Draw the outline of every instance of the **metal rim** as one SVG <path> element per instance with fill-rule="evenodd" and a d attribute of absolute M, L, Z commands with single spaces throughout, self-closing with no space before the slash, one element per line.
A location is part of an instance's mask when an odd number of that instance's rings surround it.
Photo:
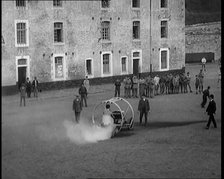
<path fill-rule="evenodd" d="M 120 107 L 116 102 L 119 101 L 123 101 L 128 104 L 128 106 L 125 112 L 124 116 L 122 116 L 122 121 L 123 121 L 125 116 L 126 116 L 127 113 L 129 108 L 131 109 L 131 111 L 133 119 L 134 119 L 134 113 L 133 109 L 131 105 L 126 99 L 119 97 L 115 97 L 111 98 L 112 99 L 102 101 L 94 107 L 93 113 L 92 116 L 92 121 L 95 125 L 94 115 L 96 110 L 99 106 L 107 103 L 108 102 L 112 103 L 113 104 L 118 108 L 120 112 L 122 111 Z"/>

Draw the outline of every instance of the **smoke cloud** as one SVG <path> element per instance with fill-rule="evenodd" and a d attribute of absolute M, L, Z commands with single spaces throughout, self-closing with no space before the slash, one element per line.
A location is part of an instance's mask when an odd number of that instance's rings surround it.
<path fill-rule="evenodd" d="M 65 126 L 67 136 L 70 140 L 71 141 L 78 145 L 82 144 L 91 143 L 95 143 L 99 141 L 106 140 L 111 138 L 114 127 L 115 126 L 111 125 L 107 127 L 103 127 L 96 125 L 90 124 L 83 122 L 86 120 L 82 119 L 81 119 L 79 123 L 75 123 L 70 121 L 64 121 L 64 128 Z"/>

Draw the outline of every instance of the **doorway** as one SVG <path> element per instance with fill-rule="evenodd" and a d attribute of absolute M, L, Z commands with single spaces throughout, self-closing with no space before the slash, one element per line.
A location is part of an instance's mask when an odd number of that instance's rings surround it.
<path fill-rule="evenodd" d="M 138 76 L 139 72 L 139 59 L 133 59 L 133 75 L 134 75 Z"/>
<path fill-rule="evenodd" d="M 27 67 L 18 67 L 18 86 L 20 90 L 20 88 L 22 83 L 25 83 L 26 79 L 26 75 Z"/>

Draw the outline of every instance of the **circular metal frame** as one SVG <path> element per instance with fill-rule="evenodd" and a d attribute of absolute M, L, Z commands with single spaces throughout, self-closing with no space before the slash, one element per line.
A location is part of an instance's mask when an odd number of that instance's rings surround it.
<path fill-rule="evenodd" d="M 92 116 L 92 120 L 95 125 L 95 119 L 94 121 L 95 115 L 94 117 L 95 112 L 99 106 L 104 105 L 109 102 L 110 104 L 114 104 L 118 109 L 120 112 L 124 112 L 124 115 L 120 115 L 122 116 L 122 121 L 121 125 L 117 125 L 120 126 L 119 132 L 120 130 L 121 129 L 126 115 L 129 109 L 131 110 L 132 120 L 130 126 L 129 124 L 129 129 L 133 128 L 134 112 L 134 111 L 131 105 L 126 99 L 119 97 L 113 97 L 113 98 L 106 100 L 102 101 L 94 107 L 94 108 Z M 122 101 L 126 103 L 128 106 L 126 110 L 122 111 L 121 107 L 117 104 L 118 101 Z"/>

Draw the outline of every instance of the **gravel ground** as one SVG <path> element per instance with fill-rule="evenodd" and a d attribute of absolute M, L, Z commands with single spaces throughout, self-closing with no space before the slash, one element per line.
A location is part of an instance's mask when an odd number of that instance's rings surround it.
<path fill-rule="evenodd" d="M 64 125 L 64 121 L 71 121 L 73 117 L 72 104 L 73 97 L 77 89 L 70 89 L 55 91 L 42 92 L 38 100 L 32 98 L 27 101 L 27 107 L 19 107 L 19 95 L 2 97 L 2 178 L 28 179 L 33 178 L 89 178 L 93 177 L 100 178 L 106 177 L 121 178 L 221 178 L 221 89 L 217 87 L 217 74 L 218 68 L 216 64 L 208 64 L 206 73 L 205 86 L 210 85 L 211 91 L 215 96 L 215 100 L 217 104 L 217 111 L 215 117 L 218 125 L 218 129 L 214 129 L 212 124 L 210 130 L 204 130 L 208 117 L 200 107 L 202 96 L 194 93 L 167 95 L 160 95 L 150 100 L 151 110 L 149 117 L 149 125 L 145 127 L 137 125 L 139 114 L 137 110 L 138 99 L 128 99 L 135 111 L 135 123 L 134 130 L 130 131 L 122 131 L 115 137 L 111 139 L 95 143 L 91 143 L 83 145 L 78 145 L 72 142 L 68 139 Z M 88 107 L 83 110 L 82 114 L 83 120 L 89 120 L 96 103 L 113 96 L 113 84 L 101 86 L 94 86 L 88 98 Z M 186 66 L 186 71 L 190 72 L 192 77 L 199 72 L 200 65 L 195 64 Z M 192 86 L 194 90 L 193 81 Z"/>

